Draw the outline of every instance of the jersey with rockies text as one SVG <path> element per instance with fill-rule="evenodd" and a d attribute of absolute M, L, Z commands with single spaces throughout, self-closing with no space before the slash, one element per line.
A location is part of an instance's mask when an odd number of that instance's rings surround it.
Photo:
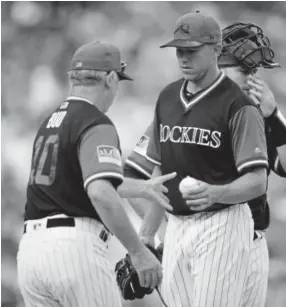
<path fill-rule="evenodd" d="M 59 106 L 43 123 L 38 131 L 34 143 L 30 176 L 27 188 L 27 199 L 24 220 L 38 219 L 55 214 L 64 214 L 75 217 L 90 217 L 101 221 L 86 192 L 88 185 L 96 179 L 106 179 L 111 181 L 116 188 L 123 180 L 120 145 L 116 129 L 110 119 L 102 113 L 93 105 L 84 99 L 76 97 L 70 97 Z"/>
<path fill-rule="evenodd" d="M 150 138 L 152 123 L 141 137 L 139 141 L 131 153 L 127 158 L 125 162 L 124 169 L 124 175 L 127 177 L 146 180 L 150 178 L 156 165 L 150 161 L 146 157 L 146 152 L 148 145 L 148 141 Z M 270 213 L 269 206 L 266 195 L 263 195 L 255 199 L 249 201 L 249 205 L 251 209 L 253 217 L 255 230 L 264 230 L 269 227 L 270 219 Z M 280 177 L 286 177 L 286 173 L 283 169 L 280 162 L 276 146 L 273 140 L 273 136 L 267 123 L 265 127 L 266 135 L 267 151 L 268 155 L 269 165 L 269 170 L 271 169 L 273 171 Z"/>
<path fill-rule="evenodd" d="M 264 121 L 260 111 L 246 95 L 242 92 L 238 86 L 222 73 L 215 82 L 195 95 L 188 101 L 184 94 L 185 81 L 181 79 L 167 86 L 160 94 L 156 106 L 154 119 L 148 130 L 148 135 L 142 138 L 134 151 L 137 157 L 141 156 L 142 160 L 147 160 L 154 165 L 160 165 L 164 174 L 176 171 L 178 176 L 165 184 L 169 188 L 168 196 L 174 209 L 173 214 L 184 215 L 192 214 L 182 197 L 178 189 L 179 183 L 184 177 L 189 176 L 211 184 L 226 184 L 233 181 L 246 172 L 254 167 L 268 167 L 268 163 L 265 136 Z M 151 164 L 147 167 L 143 167 L 144 164 L 133 158 L 131 154 L 126 161 L 127 165 L 140 171 L 144 170 L 146 176 L 150 174 Z M 214 204 L 208 211 L 214 211 L 230 205 Z"/>

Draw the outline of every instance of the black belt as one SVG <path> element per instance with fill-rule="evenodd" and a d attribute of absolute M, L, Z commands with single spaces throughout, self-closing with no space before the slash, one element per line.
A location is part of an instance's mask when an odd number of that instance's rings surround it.
<path fill-rule="evenodd" d="M 73 218 L 53 218 L 47 220 L 47 224 L 45 228 L 64 227 L 75 227 L 75 219 Z M 99 236 L 102 241 L 103 239 L 103 242 L 106 242 L 108 238 L 110 233 L 106 230 L 104 229 L 100 232 Z M 28 225 L 24 224 L 24 235 L 27 231 L 27 226 Z M 36 230 L 36 225 L 35 228 Z"/>

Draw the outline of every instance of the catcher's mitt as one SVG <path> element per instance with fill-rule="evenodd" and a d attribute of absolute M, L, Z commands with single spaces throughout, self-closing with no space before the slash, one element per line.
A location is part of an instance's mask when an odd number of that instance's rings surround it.
<path fill-rule="evenodd" d="M 122 296 L 125 300 L 133 300 L 136 298 L 140 299 L 147 295 L 152 293 L 153 289 L 149 288 L 141 287 L 138 275 L 133 265 L 129 254 L 126 254 L 125 258 L 122 259 L 117 263 L 115 268 L 117 284 L 121 292 Z M 157 255 L 156 251 L 152 246 L 147 246 L 156 257 L 160 260 Z"/>

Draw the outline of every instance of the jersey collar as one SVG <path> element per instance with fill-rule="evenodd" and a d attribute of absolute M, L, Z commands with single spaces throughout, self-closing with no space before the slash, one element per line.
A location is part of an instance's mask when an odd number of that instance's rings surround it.
<path fill-rule="evenodd" d="M 88 103 L 93 105 L 92 102 L 91 102 L 88 100 L 84 98 L 76 96 L 70 96 L 66 99 L 69 100 L 77 100 L 84 101 Z"/>
<path fill-rule="evenodd" d="M 207 95 L 214 89 L 218 86 L 225 77 L 225 75 L 222 71 L 221 73 L 217 79 L 209 86 L 203 90 L 198 93 L 197 95 L 195 94 L 193 98 L 189 101 L 186 98 L 184 94 L 184 88 L 187 84 L 188 80 L 185 80 L 182 85 L 181 87 L 180 94 L 180 100 L 185 110 L 186 111 L 190 109 L 193 105 L 202 99 Z"/>

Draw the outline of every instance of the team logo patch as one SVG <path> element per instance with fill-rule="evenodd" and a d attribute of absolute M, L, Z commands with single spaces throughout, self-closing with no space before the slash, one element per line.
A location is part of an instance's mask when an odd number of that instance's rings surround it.
<path fill-rule="evenodd" d="M 141 155 L 146 155 L 148 146 L 149 144 L 149 140 L 150 140 L 148 136 L 143 135 L 140 139 L 135 148 L 134 147 L 134 151 Z"/>
<path fill-rule="evenodd" d="M 114 164 L 120 167 L 122 166 L 122 162 L 121 157 L 119 150 L 115 147 L 106 145 L 101 145 L 97 147 L 98 161 L 101 163 L 109 163 Z"/>

